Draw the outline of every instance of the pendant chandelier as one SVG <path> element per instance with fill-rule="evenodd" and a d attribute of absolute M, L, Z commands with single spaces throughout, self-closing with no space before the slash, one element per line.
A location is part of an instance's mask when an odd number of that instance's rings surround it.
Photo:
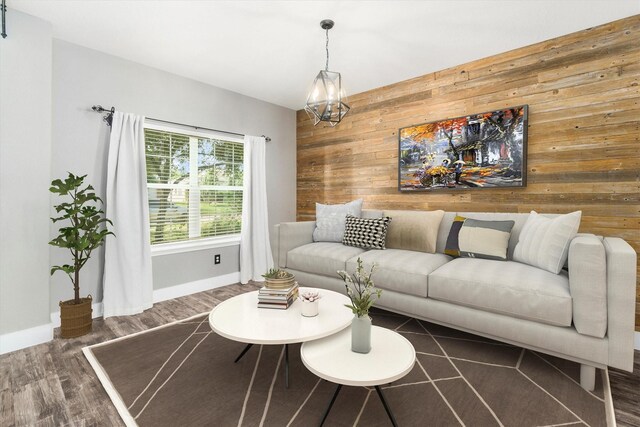
<path fill-rule="evenodd" d="M 329 51 L 328 47 L 329 41 L 328 35 L 329 29 L 333 28 L 334 24 L 332 20 L 326 19 L 321 21 L 320 25 L 326 32 L 326 62 L 325 69 L 320 71 L 314 80 L 312 88 L 307 98 L 305 109 L 310 116 L 313 116 L 314 122 L 314 126 L 321 122 L 327 122 L 332 126 L 336 126 L 351 108 L 345 103 L 346 97 L 341 84 L 341 75 L 337 72 L 329 71 Z"/>

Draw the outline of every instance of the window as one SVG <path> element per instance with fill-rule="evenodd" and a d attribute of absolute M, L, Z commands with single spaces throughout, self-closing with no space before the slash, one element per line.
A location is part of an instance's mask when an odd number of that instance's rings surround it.
<path fill-rule="evenodd" d="M 151 245 L 156 245 L 175 242 L 193 242 L 207 239 L 236 236 L 240 233 L 241 225 L 243 182 L 243 144 L 241 140 L 217 135 L 147 124 L 145 131 L 145 138 L 148 196 L 149 200 Z"/>

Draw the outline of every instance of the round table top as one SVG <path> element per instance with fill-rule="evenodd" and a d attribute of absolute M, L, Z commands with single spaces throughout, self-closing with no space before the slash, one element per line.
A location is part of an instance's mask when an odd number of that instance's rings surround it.
<path fill-rule="evenodd" d="M 212 330 L 222 336 L 235 341 L 256 344 L 285 344 L 303 342 L 325 337 L 340 331 L 348 326 L 353 318 L 353 312 L 344 305 L 350 303 L 349 298 L 332 290 L 317 290 L 321 296 L 319 300 L 319 314 L 314 317 L 305 317 L 301 315 L 301 301 L 296 300 L 287 310 L 258 308 L 258 291 L 250 292 L 233 297 L 217 305 L 211 312 L 209 316 L 209 322 Z M 299 292 L 316 289 L 300 287 Z"/>
<path fill-rule="evenodd" d="M 304 364 L 310 371 L 319 377 L 334 383 L 352 386 L 374 386 L 392 382 L 403 377 L 411 371 L 414 365 L 416 357 L 415 349 L 405 337 L 389 329 L 373 326 L 372 331 L 371 343 L 372 349 L 367 355 L 351 351 L 351 328 L 347 328 L 336 334 L 317 340 L 304 343 L 301 348 L 301 357 Z"/>

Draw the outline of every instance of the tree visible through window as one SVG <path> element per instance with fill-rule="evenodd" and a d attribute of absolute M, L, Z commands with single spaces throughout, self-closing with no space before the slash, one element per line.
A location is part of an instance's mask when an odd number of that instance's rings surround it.
<path fill-rule="evenodd" d="M 243 146 L 242 142 L 191 135 L 183 133 L 147 128 L 145 134 L 148 191 L 149 199 L 151 243 L 155 244 L 231 235 L 240 233 L 241 224 L 243 172 Z"/>

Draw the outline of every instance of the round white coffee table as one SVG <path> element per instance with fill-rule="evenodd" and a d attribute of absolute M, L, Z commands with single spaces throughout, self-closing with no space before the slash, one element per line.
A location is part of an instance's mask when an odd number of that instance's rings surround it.
<path fill-rule="evenodd" d="M 301 348 L 301 358 L 305 366 L 315 375 L 338 385 L 320 424 L 323 425 L 343 385 L 352 386 L 374 386 L 393 425 L 397 425 L 394 417 L 379 386 L 400 379 L 412 370 L 416 357 L 415 349 L 405 337 L 389 329 L 373 326 L 372 331 L 371 344 L 372 348 L 369 354 L 356 353 L 351 351 L 351 328 L 347 328 L 340 332 L 322 339 L 304 343 Z"/>
<path fill-rule="evenodd" d="M 297 300 L 286 310 L 258 308 L 258 291 L 250 292 L 233 297 L 215 306 L 209 316 L 209 323 L 213 331 L 226 338 L 248 344 L 235 360 L 236 364 L 254 344 L 279 345 L 285 345 L 285 379 L 288 388 L 288 344 L 304 342 L 321 338 L 334 334 L 349 326 L 353 316 L 352 312 L 344 305 L 350 303 L 349 298 L 339 293 L 328 290 L 318 290 L 321 296 L 319 303 L 319 314 L 314 317 L 305 317 L 301 315 L 301 301 Z M 314 289 L 300 287 L 299 293 Z"/>

